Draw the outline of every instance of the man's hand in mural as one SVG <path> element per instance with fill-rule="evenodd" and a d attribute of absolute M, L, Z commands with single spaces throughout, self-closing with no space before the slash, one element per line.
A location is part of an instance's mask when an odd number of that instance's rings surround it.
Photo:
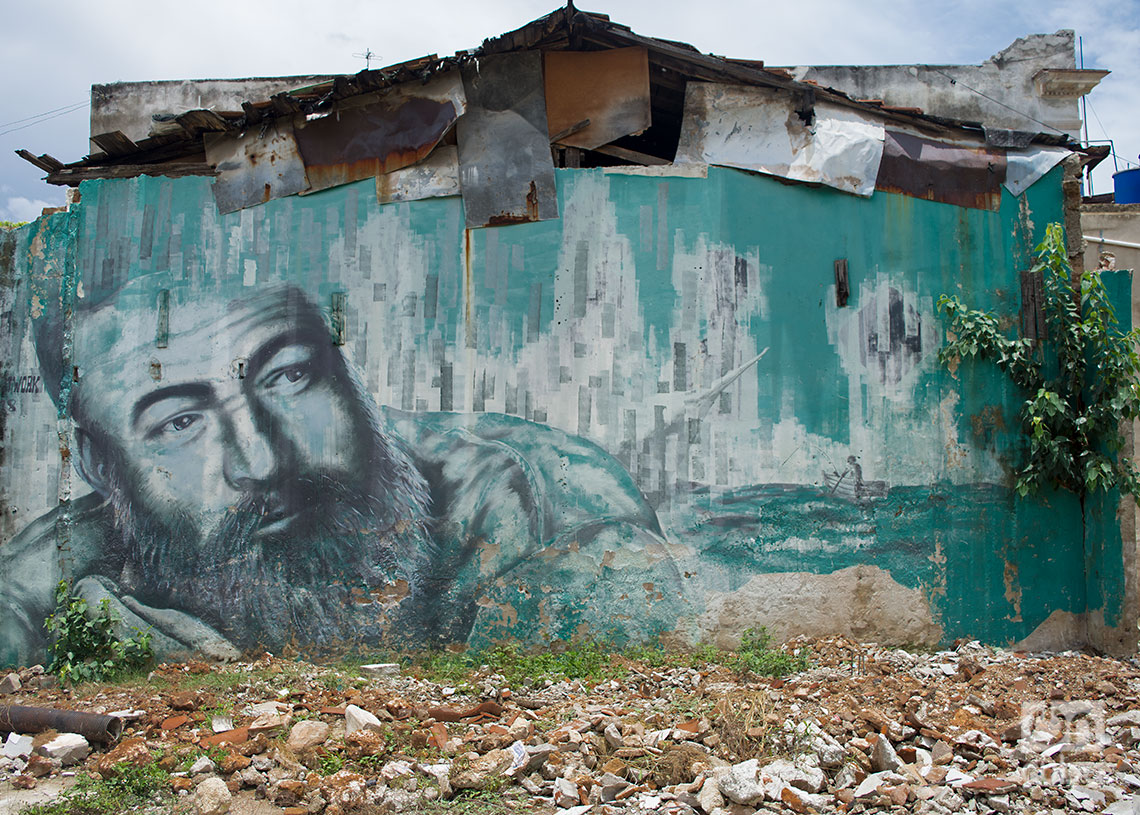
<path fill-rule="evenodd" d="M 651 632 L 676 626 L 681 586 L 654 513 L 617 462 L 591 443 L 545 427 L 503 415 L 415 414 L 377 408 L 335 344 L 319 311 L 297 289 L 285 287 L 222 303 L 200 298 L 171 309 L 166 347 L 157 348 L 152 336 L 154 293 L 143 277 L 77 321 L 85 374 L 71 398 L 79 472 L 95 491 L 71 507 L 71 553 L 65 568 L 92 602 L 107 597 L 128 624 L 153 628 L 158 652 L 196 651 L 227 658 L 248 647 L 330 649 L 350 643 L 434 644 L 515 636 L 520 617 L 551 636 L 570 635 L 584 617 Z M 61 573 L 43 568 L 11 588 L 5 600 L 24 617 L 5 628 L 8 654 L 25 653 L 39 645 L 37 610 Z M 13 556 L 25 562 L 53 563 L 54 531 L 37 522 L 14 542 Z"/>

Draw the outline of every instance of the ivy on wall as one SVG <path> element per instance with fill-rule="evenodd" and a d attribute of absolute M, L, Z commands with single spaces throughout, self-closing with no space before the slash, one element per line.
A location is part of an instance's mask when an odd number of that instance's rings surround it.
<path fill-rule="evenodd" d="M 1082 496 L 1100 490 L 1118 489 L 1140 498 L 1140 476 L 1130 456 L 1125 423 L 1140 416 L 1140 356 L 1137 352 L 1140 330 L 1122 332 L 1099 272 L 1091 271 L 1075 276 L 1068 261 L 1062 225 L 1050 224 L 1037 251 L 1038 259 L 1029 276 L 1040 279 L 1040 330 L 1037 337 L 1006 337 L 996 314 L 970 308 L 957 296 L 941 295 L 937 308 L 948 316 L 950 341 L 940 352 L 941 361 L 948 364 L 970 356 L 994 362 L 1026 395 L 1019 413 L 1028 444 L 1027 457 L 1016 472 L 1016 489 L 1023 497 L 1046 485 L 1054 485 Z"/>

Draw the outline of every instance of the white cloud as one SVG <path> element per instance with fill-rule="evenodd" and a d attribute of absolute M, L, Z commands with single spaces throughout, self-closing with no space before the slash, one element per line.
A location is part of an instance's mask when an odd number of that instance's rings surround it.
<path fill-rule="evenodd" d="M 17 196 L 8 198 L 4 206 L 0 211 L 0 220 L 19 222 L 30 221 L 40 216 L 43 209 L 47 207 L 62 206 L 62 201 L 56 202 Z"/>

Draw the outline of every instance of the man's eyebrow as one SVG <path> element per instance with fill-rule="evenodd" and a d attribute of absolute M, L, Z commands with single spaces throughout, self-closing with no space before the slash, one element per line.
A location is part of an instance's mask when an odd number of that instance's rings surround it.
<path fill-rule="evenodd" d="M 150 392 L 137 399 L 132 411 L 132 424 L 136 425 L 142 415 L 148 408 L 157 403 L 169 399 L 187 399 L 205 403 L 210 402 L 213 398 L 213 390 L 209 385 L 200 383 L 191 383 L 165 387 Z"/>
<path fill-rule="evenodd" d="M 300 346 L 309 349 L 316 355 L 323 355 L 322 347 L 318 343 L 318 338 L 311 333 L 294 329 L 275 336 L 264 343 L 258 348 L 249 361 L 249 369 L 254 378 L 259 374 L 261 369 L 276 353 L 284 348 L 292 346 Z"/>

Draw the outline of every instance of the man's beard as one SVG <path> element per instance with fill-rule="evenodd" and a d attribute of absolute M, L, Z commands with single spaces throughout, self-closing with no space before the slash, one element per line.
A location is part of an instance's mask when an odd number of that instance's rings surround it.
<path fill-rule="evenodd" d="M 309 654 L 332 653 L 352 643 L 409 644 L 427 633 L 429 600 L 424 595 L 424 583 L 432 563 L 426 481 L 408 457 L 382 432 L 373 427 L 373 470 L 359 487 L 343 475 L 322 471 L 303 473 L 265 493 L 247 494 L 204 539 L 190 518 L 161 519 L 119 478 L 109 496 L 126 545 L 120 588 L 145 604 L 182 610 L 208 623 L 240 649 L 292 650 Z M 259 529 L 272 523 L 281 512 L 297 513 L 286 531 L 257 534 Z"/>

